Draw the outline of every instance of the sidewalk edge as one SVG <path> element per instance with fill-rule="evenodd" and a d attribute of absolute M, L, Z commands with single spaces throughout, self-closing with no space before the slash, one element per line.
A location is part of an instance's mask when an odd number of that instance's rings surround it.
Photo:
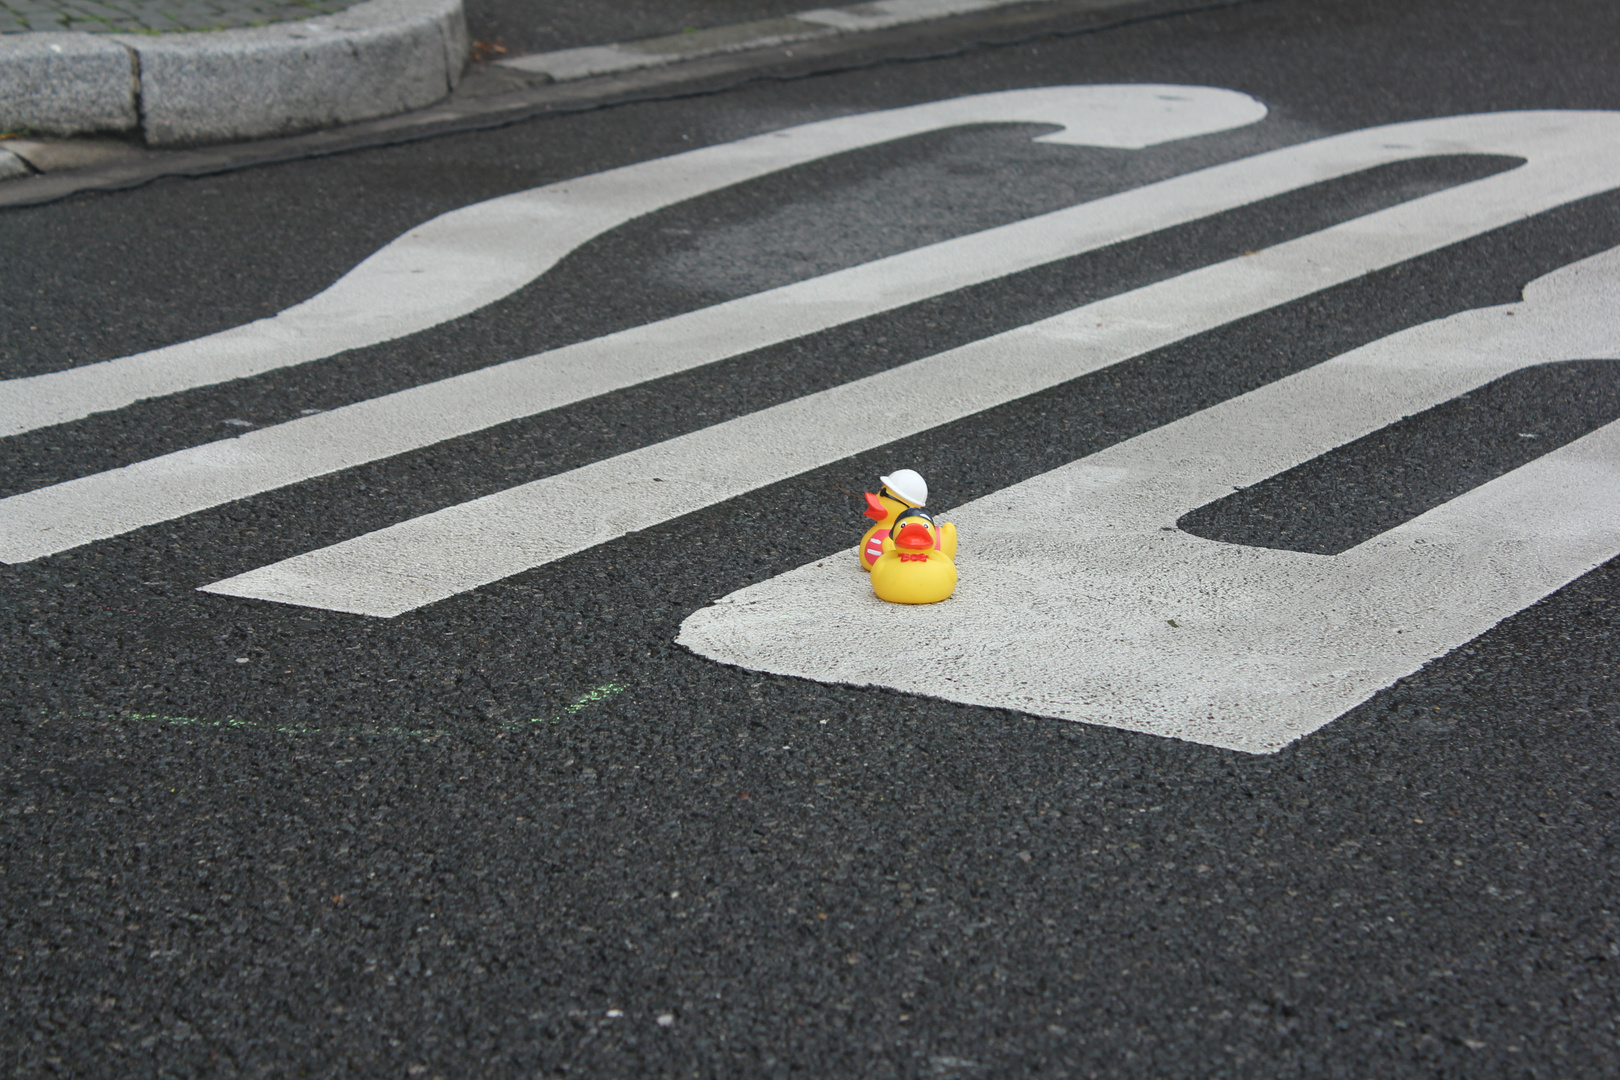
<path fill-rule="evenodd" d="M 469 50 L 462 0 L 367 0 L 342 12 L 308 20 L 205 33 L 135 34 L 39 33 L 0 36 L 0 126 L 66 136 L 102 132 L 135 133 L 151 146 L 173 146 L 274 136 L 383 117 L 427 106 L 447 96 L 459 82 Z"/>

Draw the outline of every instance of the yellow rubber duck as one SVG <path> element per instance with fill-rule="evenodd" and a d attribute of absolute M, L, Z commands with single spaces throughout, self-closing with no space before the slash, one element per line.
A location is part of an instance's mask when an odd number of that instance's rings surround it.
<path fill-rule="evenodd" d="M 893 533 L 882 540 L 882 553 L 871 568 L 871 583 L 878 598 L 892 603 L 923 604 L 940 602 L 951 596 L 957 583 L 957 572 L 952 557 L 943 550 L 938 528 L 924 509 L 910 508 L 896 516 Z"/>
<path fill-rule="evenodd" d="M 877 522 L 863 536 L 857 552 L 862 568 L 869 571 L 883 552 L 882 542 L 891 532 L 895 518 L 906 510 L 923 508 L 927 500 L 927 485 L 919 473 L 909 469 L 902 469 L 880 478 L 882 485 L 878 494 L 864 493 L 868 507 L 863 514 Z M 940 549 L 953 558 L 957 547 L 956 529 L 952 523 L 939 523 L 936 527 Z"/>

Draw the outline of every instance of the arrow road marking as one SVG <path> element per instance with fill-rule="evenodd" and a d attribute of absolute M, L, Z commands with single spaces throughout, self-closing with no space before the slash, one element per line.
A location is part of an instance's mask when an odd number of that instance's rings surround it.
<path fill-rule="evenodd" d="M 1529 158 L 1527 166 L 1374 213 L 1239 259 L 1216 264 L 915 362 L 610 459 L 451 507 L 204 586 L 204 591 L 377 616 L 394 616 L 869 449 L 1032 393 L 1606 187 L 1620 181 L 1620 142 L 1597 133 L 1620 134 L 1620 116 L 1613 114 L 1504 114 L 1435 121 L 1464 153 L 1512 139 Z"/>
<path fill-rule="evenodd" d="M 411 450 L 901 306 L 919 300 L 1388 162 L 1445 153 L 1503 153 L 1527 157 L 1530 165 L 1462 189 L 1464 204 L 1446 203 L 1454 217 L 1485 214 L 1468 226 L 1476 231 L 1613 184 L 1620 173 L 1620 156 L 1612 151 L 1570 152 L 1586 138 L 1599 148 L 1620 143 L 1620 123 L 1613 114 L 1511 113 L 1417 122 L 1340 135 L 1230 163 L 716 306 L 116 469 L 0 500 L 0 562 L 23 562 L 318 476 Z M 1469 234 L 1441 228 L 1433 233 L 1434 247 Z M 1388 262 L 1428 249 L 1391 249 Z"/>
<path fill-rule="evenodd" d="M 1571 358 L 1620 359 L 1620 252 L 1618 248 L 1544 276 L 1525 290 L 1525 303 L 1476 310 L 1401 332 L 955 510 L 963 541 L 960 584 L 952 601 L 920 609 L 878 602 L 852 560 L 823 560 L 737 592 L 685 620 L 678 640 L 703 656 L 752 669 L 855 685 L 878 685 L 964 702 L 1118 727 L 1256 753 L 1271 752 L 1322 726 L 1379 690 L 1620 553 L 1620 422 L 1616 422 L 1334 557 L 1213 542 L 1164 527 L 1198 507 L 1525 366 Z"/>
<path fill-rule="evenodd" d="M 821 158 L 928 132 L 968 124 L 1024 122 L 1059 125 L 1063 130 L 1038 137 L 1037 142 L 1133 149 L 1253 123 L 1265 115 L 1265 106 L 1234 91 L 1189 86 L 1107 85 L 1038 88 L 978 95 L 807 124 L 561 182 L 463 207 L 424 223 L 377 251 L 323 292 L 276 315 L 185 343 L 48 374 L 0 382 L 0 436 L 11 435 L 121 407 L 139 400 L 272 371 L 400 337 L 470 313 L 527 285 L 580 245 L 625 222 L 688 199 Z"/>

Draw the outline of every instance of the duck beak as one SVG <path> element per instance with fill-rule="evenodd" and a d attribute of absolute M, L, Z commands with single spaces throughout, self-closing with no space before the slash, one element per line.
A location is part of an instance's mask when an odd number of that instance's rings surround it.
<path fill-rule="evenodd" d="M 871 493 L 864 493 L 868 506 L 863 515 L 878 521 L 884 520 L 889 514 L 888 510 L 883 506 L 878 496 Z"/>
<path fill-rule="evenodd" d="M 934 541 L 926 526 L 914 523 L 908 523 L 902 527 L 899 533 L 895 538 L 895 542 L 899 547 L 913 550 L 925 549 L 934 547 Z"/>

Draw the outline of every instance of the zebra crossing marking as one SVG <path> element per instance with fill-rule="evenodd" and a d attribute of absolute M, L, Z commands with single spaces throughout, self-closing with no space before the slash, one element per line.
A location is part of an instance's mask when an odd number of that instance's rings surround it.
<path fill-rule="evenodd" d="M 1048 87 L 976 95 L 811 123 L 564 181 L 462 207 L 419 225 L 364 260 L 326 290 L 273 316 L 188 342 L 67 370 L 0 382 L 0 436 L 12 435 L 126 406 L 141 400 L 302 364 L 414 333 L 475 311 L 528 284 L 582 244 L 632 219 L 701 195 L 818 159 L 936 130 L 970 124 L 1025 122 L 1058 125 L 1062 130 L 1037 137 L 1038 142 L 1132 149 L 1252 123 L 1265 116 L 1265 106 L 1240 92 L 1202 87 L 1146 84 Z"/>
<path fill-rule="evenodd" d="M 959 419 L 1521 218 L 1620 181 L 1620 143 L 1596 136 L 1620 134 L 1620 115 L 1507 114 L 1414 123 L 1455 148 L 1514 143 L 1529 160 L 1520 168 L 1373 213 L 1243 257 L 1219 263 L 886 371 L 615 457 L 431 513 L 203 586 L 206 592 L 384 617 L 397 615 L 932 427 Z"/>
<path fill-rule="evenodd" d="M 687 314 L 248 433 L 0 500 L 0 563 L 27 561 L 341 469 L 384 458 L 892 308 L 946 291 L 1226 210 L 1312 183 L 1397 160 L 1454 152 L 1522 154 L 1533 162 L 1511 173 L 1457 189 L 1474 193 L 1551 187 L 1555 171 L 1573 167 L 1573 189 L 1519 194 L 1526 213 L 1612 183 L 1614 170 L 1608 159 L 1571 162 L 1563 151 L 1582 136 L 1613 143 L 1613 114 L 1529 113 L 1423 121 L 1339 135 L 1241 160 Z M 1585 130 L 1566 131 L 1571 116 L 1582 117 Z M 1502 218 L 1482 218 L 1471 225 L 1477 231 Z"/>
<path fill-rule="evenodd" d="M 956 701 L 1110 726 L 1254 753 L 1272 753 L 1620 553 L 1620 420 L 1339 554 L 1328 556 L 1210 541 L 1170 527 L 1185 513 L 1525 366 L 1574 358 L 1620 360 L 1620 247 L 1552 272 L 1525 288 L 1524 302 L 1469 311 L 1390 336 L 951 511 L 963 537 L 957 594 L 937 607 L 906 608 L 877 601 L 851 559 L 812 564 L 738 591 L 686 619 L 677 641 L 705 657 L 744 668 L 843 684 L 882 686 Z"/>

